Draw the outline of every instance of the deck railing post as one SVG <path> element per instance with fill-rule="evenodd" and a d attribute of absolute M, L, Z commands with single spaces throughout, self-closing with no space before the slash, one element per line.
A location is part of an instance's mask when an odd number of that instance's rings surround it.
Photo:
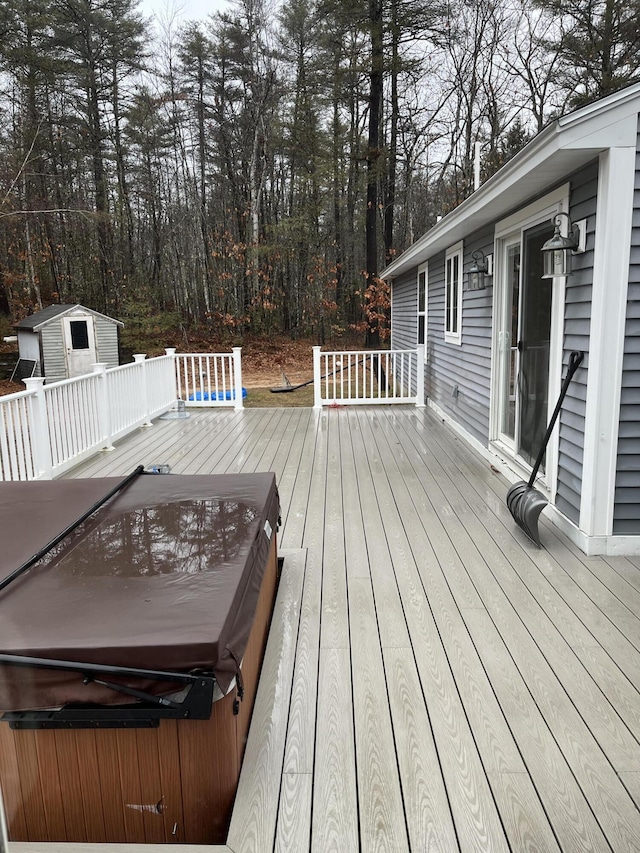
<path fill-rule="evenodd" d="M 313 346 L 313 367 L 314 389 L 314 409 L 322 409 L 321 370 L 321 346 Z"/>
<path fill-rule="evenodd" d="M 93 373 L 97 375 L 98 379 L 96 391 L 98 426 L 101 438 L 102 444 L 101 450 L 109 451 L 114 450 L 111 431 L 111 423 L 106 372 L 106 363 L 96 363 L 92 365 Z"/>
<path fill-rule="evenodd" d="M 150 419 L 149 393 L 148 386 L 148 373 L 146 364 L 147 354 L 134 354 L 133 357 L 136 364 L 140 365 L 141 374 L 142 400 L 145 420 L 143 421 L 142 426 L 146 427 L 150 427 L 153 425 Z"/>
<path fill-rule="evenodd" d="M 28 392 L 33 392 L 29 399 L 29 406 L 31 422 L 31 448 L 33 469 L 36 479 L 52 479 L 52 471 L 53 467 L 44 386 L 44 377 L 26 378 L 24 382 Z"/>
<path fill-rule="evenodd" d="M 242 347 L 232 347 L 233 359 L 234 389 L 234 406 L 235 410 L 243 410 L 242 384 L 242 362 L 241 357 Z"/>
<path fill-rule="evenodd" d="M 176 356 L 176 348 L 170 347 L 165 349 L 165 354 L 173 359 L 173 377 L 175 394 L 176 400 L 181 399 L 181 390 L 178 372 L 178 360 Z"/>
<path fill-rule="evenodd" d="M 417 354 L 417 373 L 416 403 L 416 407 L 421 408 L 425 408 L 424 379 L 425 349 L 424 344 L 418 344 L 416 352 Z"/>

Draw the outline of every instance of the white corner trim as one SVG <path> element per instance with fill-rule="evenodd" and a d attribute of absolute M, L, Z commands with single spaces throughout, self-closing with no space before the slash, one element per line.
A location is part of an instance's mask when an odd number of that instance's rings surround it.
<path fill-rule="evenodd" d="M 613 523 L 622 368 L 625 338 L 626 308 L 629 272 L 636 150 L 635 146 L 609 149 L 600 155 L 598 184 L 587 386 L 582 486 L 579 527 L 590 537 L 612 535 Z"/>
<path fill-rule="evenodd" d="M 640 556 L 640 536 L 620 535 L 589 536 L 572 522 L 553 505 L 549 504 L 543 511 L 551 522 L 574 544 L 588 556 Z"/>

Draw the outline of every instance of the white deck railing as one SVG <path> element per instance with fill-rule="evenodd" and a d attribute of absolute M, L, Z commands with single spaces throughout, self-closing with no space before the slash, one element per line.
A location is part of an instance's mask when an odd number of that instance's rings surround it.
<path fill-rule="evenodd" d="M 424 346 L 419 346 L 413 350 L 347 351 L 339 352 L 322 352 L 320 347 L 313 347 L 314 385 L 314 409 L 327 405 L 398 404 L 412 404 L 419 407 L 424 407 Z"/>
<path fill-rule="evenodd" d="M 147 360 L 145 355 L 135 355 L 133 363 L 109 369 L 103 364 L 94 364 L 93 373 L 47 385 L 42 378 L 26 379 L 27 390 L 0 398 L 0 480 L 20 480 L 49 479 L 62 473 L 98 451 L 113 449 L 113 442 L 140 426 L 151 424 L 152 419 L 167 411 L 181 398 L 187 406 L 232 406 L 242 409 L 241 348 L 234 348 L 233 353 L 200 355 L 176 354 L 174 349 L 166 349 L 166 355 Z"/>
<path fill-rule="evenodd" d="M 227 406 L 232 405 L 237 409 L 243 408 L 242 370 L 241 363 L 241 347 L 234 347 L 231 354 L 181 354 L 176 356 L 176 370 L 178 397 L 185 401 L 186 406 Z"/>

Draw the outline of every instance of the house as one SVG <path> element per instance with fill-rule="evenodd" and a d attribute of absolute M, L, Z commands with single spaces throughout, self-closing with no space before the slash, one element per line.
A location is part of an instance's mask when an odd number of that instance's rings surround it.
<path fill-rule="evenodd" d="M 92 372 L 92 364 L 99 362 L 105 363 L 108 368 L 119 365 L 118 346 L 118 329 L 124 323 L 78 304 L 73 305 L 52 305 L 21 320 L 13 327 L 17 330 L 19 351 L 18 367 L 23 375 L 44 376 L 48 383 Z"/>
<path fill-rule="evenodd" d="M 545 128 L 477 191 L 435 225 L 380 274 L 392 284 L 392 350 L 425 344 L 425 391 L 429 405 L 513 480 L 527 479 L 559 392 L 571 350 L 584 351 L 585 360 L 573 379 L 545 456 L 542 476 L 536 485 L 549 500 L 548 515 L 587 554 L 640 554 L 640 84 L 636 84 L 560 118 Z M 555 222 L 564 230 L 576 223 L 579 238 L 569 274 L 543 278 L 542 246 L 553 236 Z M 487 267 L 483 289 L 471 289 L 470 267 L 478 261 Z"/>

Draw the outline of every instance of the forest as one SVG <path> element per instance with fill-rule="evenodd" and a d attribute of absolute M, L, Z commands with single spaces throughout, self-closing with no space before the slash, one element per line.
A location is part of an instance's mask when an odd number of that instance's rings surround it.
<path fill-rule="evenodd" d="M 14 321 L 53 302 L 80 303 L 161 338 L 167 329 L 202 329 L 214 338 L 241 340 L 245 333 L 313 337 L 319 344 L 348 329 L 372 345 L 386 337 L 389 293 L 379 274 L 384 265 L 474 190 L 474 154 L 478 149 L 483 182 L 555 116 L 621 88 L 635 78 L 640 67 L 639 0 L 336 0 L 235 0 L 228 10 L 188 24 L 169 14 L 145 20 L 135 0 L 0 0 L 0 314 Z"/>

